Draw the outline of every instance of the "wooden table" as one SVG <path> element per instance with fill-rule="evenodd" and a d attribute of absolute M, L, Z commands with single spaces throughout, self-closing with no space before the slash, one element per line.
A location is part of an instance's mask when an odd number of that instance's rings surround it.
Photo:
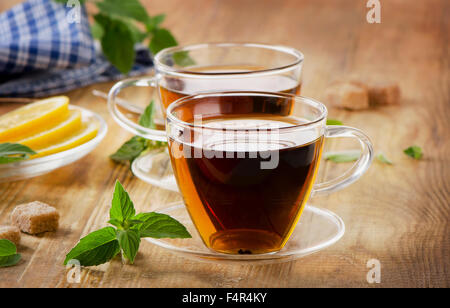
<path fill-rule="evenodd" d="M 293 262 L 260 266 L 207 264 L 186 259 L 144 242 L 133 266 L 123 265 L 118 259 L 99 267 L 82 269 L 81 284 L 69 284 L 66 279 L 66 270 L 62 263 L 66 254 L 82 236 L 105 225 L 115 180 L 119 179 L 129 192 L 139 211 L 150 211 L 181 199 L 178 195 L 149 185 L 133 177 L 126 166 L 113 164 L 108 158 L 130 135 L 120 128 L 108 114 L 104 101 L 90 94 L 93 88 L 108 91 L 112 83 L 96 85 L 67 93 L 73 104 L 86 107 L 102 115 L 109 123 L 109 133 L 100 146 L 84 159 L 46 175 L 29 180 L 0 184 L 0 223 L 8 223 L 10 213 L 17 204 L 40 200 L 56 206 L 62 215 L 60 230 L 35 237 L 24 234 L 19 249 L 24 258 L 17 266 L 0 269 L 0 287 L 374 287 L 448 287 L 450 280 L 449 202 L 450 198 L 449 55 L 449 2 L 445 0 L 415 1 L 382 1 L 382 24 L 367 24 L 365 1 L 231 0 L 224 1 L 190 0 L 144 0 L 150 14 L 167 13 L 165 24 L 183 44 L 217 41 L 250 41 L 290 45 L 305 53 L 303 94 L 320 99 L 326 86 L 335 79 L 355 73 L 374 79 L 389 79 L 399 82 L 403 95 L 401 105 L 357 112 L 330 109 L 330 117 L 342 120 L 347 125 L 361 128 L 372 138 L 376 151 L 383 151 L 395 164 L 390 166 L 375 162 L 361 180 L 344 190 L 327 197 L 313 198 L 310 203 L 333 210 L 345 220 L 347 230 L 343 238 L 331 248 Z M 369 284 L 366 279 L 368 259 L 378 259 L 381 263 L 381 284 Z M 421 161 L 414 161 L 401 151 L 412 144 L 420 145 L 426 154 Z M 337 175 L 335 164 L 322 164 L 319 180 Z M 1 1 L 0 10 L 6 10 L 19 0 Z M 0 106 L 0 113 L 4 112 L 8 106 Z"/>

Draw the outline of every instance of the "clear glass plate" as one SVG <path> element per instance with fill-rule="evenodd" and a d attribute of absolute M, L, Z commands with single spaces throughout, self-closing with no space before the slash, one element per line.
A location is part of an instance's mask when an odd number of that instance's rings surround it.
<path fill-rule="evenodd" d="M 207 248 L 203 243 L 195 228 L 185 207 L 184 204 L 177 204 L 168 208 L 157 211 L 161 213 L 167 214 L 181 222 L 188 230 L 193 237 L 188 239 L 162 239 L 146 238 L 147 241 L 160 247 L 167 249 L 171 252 L 176 253 L 189 258 L 201 261 L 220 263 L 264 264 L 284 262 L 294 260 L 306 256 L 324 249 L 337 242 L 345 234 L 345 226 L 343 220 L 333 212 L 307 205 L 293 233 L 283 249 L 277 252 L 264 254 L 246 255 L 237 255 L 218 253 Z"/>
<path fill-rule="evenodd" d="M 167 147 L 166 149 L 161 149 L 150 152 L 135 159 L 131 167 L 135 176 L 144 181 L 150 184 L 170 191 L 179 192 L 178 188 L 171 164 L 170 157 L 167 151 Z"/>
<path fill-rule="evenodd" d="M 79 146 L 62 152 L 39 158 L 30 160 L 7 164 L 0 164 L 0 182 L 6 182 L 20 180 L 39 176 L 50 172 L 56 169 L 67 165 L 80 159 L 95 149 L 104 138 L 107 132 L 107 124 L 100 115 L 86 109 L 76 106 L 70 106 L 69 109 L 79 110 L 81 112 L 83 121 L 96 120 L 99 124 L 99 129 L 96 137 L 89 141 Z"/>

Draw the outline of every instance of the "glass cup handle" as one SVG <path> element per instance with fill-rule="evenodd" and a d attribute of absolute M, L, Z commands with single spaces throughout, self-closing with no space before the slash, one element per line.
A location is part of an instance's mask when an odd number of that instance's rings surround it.
<path fill-rule="evenodd" d="M 108 95 L 108 109 L 115 121 L 123 128 L 134 134 L 150 140 L 167 142 L 166 132 L 161 130 L 157 130 L 144 127 L 130 120 L 118 109 L 118 105 L 133 112 L 144 110 L 140 107 L 129 103 L 119 99 L 117 96 L 123 89 L 130 87 L 156 87 L 156 77 L 147 77 L 149 78 L 131 79 L 124 80 L 115 84 L 111 89 Z"/>
<path fill-rule="evenodd" d="M 319 194 L 327 194 L 342 189 L 351 184 L 361 177 L 368 169 L 373 159 L 373 147 L 369 138 L 361 131 L 352 127 L 340 126 L 336 126 L 326 126 L 325 137 L 329 138 L 344 137 L 349 137 L 356 138 L 360 143 L 362 150 L 360 157 L 353 166 L 340 176 L 332 180 L 322 183 L 315 184 L 312 191 L 312 195 Z"/>

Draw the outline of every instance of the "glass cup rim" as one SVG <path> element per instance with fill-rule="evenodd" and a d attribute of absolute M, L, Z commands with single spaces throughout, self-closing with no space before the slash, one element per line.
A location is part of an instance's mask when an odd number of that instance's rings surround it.
<path fill-rule="evenodd" d="M 319 110 L 320 114 L 314 119 L 307 122 L 290 126 L 277 128 L 269 128 L 264 131 L 273 131 L 286 132 L 298 129 L 308 128 L 325 120 L 327 117 L 328 112 L 326 107 L 323 103 L 311 98 L 288 93 L 259 91 L 222 91 L 218 92 L 211 92 L 199 93 L 183 97 L 171 103 L 166 111 L 166 119 L 178 125 L 193 129 L 203 129 L 213 131 L 223 131 L 223 128 L 206 126 L 207 125 L 196 125 L 193 123 L 186 122 L 181 120 L 174 115 L 174 109 L 193 100 L 208 97 L 216 97 L 241 95 L 244 96 L 266 96 L 286 98 L 294 98 L 296 103 L 300 102 L 304 104 L 307 104 Z M 227 128 L 228 131 L 243 132 L 241 131 L 250 132 L 257 132 L 261 130 L 260 128 Z"/>
<path fill-rule="evenodd" d="M 155 68 L 161 72 L 179 76 L 201 77 L 228 76 L 257 75 L 279 73 L 303 63 L 304 59 L 304 54 L 292 47 L 281 45 L 274 45 L 259 43 L 225 43 L 206 43 L 200 44 L 182 45 L 166 48 L 160 51 L 155 55 L 154 60 Z M 184 51 L 189 51 L 206 48 L 210 48 L 211 47 L 248 47 L 272 50 L 292 55 L 296 58 L 293 62 L 285 65 L 271 68 L 245 72 L 204 72 L 192 71 L 184 69 L 178 69 L 165 64 L 161 60 L 165 55 L 172 53 Z"/>

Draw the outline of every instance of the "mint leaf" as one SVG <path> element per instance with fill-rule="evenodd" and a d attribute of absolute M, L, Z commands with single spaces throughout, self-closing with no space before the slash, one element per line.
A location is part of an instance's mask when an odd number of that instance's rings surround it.
<path fill-rule="evenodd" d="M 155 128 L 154 119 L 153 121 L 154 105 L 154 101 L 152 100 L 148 106 L 146 108 L 140 117 L 139 122 L 140 125 L 147 128 Z"/>
<path fill-rule="evenodd" d="M 15 265 L 20 261 L 22 255 L 18 254 L 8 256 L 0 257 L 0 268 L 3 267 L 7 267 Z"/>
<path fill-rule="evenodd" d="M 140 118 L 139 123 L 140 125 L 145 127 L 148 128 L 155 129 L 156 127 L 155 123 L 154 122 L 154 103 L 153 99 L 149 105 L 148 105 L 143 113 Z M 146 140 L 146 149 L 143 150 L 156 149 L 161 148 L 166 146 L 168 144 L 165 142 L 149 140 Z"/>
<path fill-rule="evenodd" d="M 0 144 L 0 164 L 4 164 L 8 163 L 15 162 L 27 159 L 29 155 L 33 155 L 37 153 L 35 152 L 28 147 L 27 146 L 15 143 L 2 143 L 4 144 Z"/>
<path fill-rule="evenodd" d="M 128 219 L 135 215 L 135 210 L 134 205 L 129 196 L 119 181 L 116 181 L 115 189 L 113 195 L 112 203 L 110 211 L 110 219 L 119 221 L 123 223 Z"/>
<path fill-rule="evenodd" d="M 168 215 L 152 212 L 148 213 L 141 213 L 132 218 L 139 220 L 144 222 L 134 227 L 135 229 L 139 230 L 141 237 L 164 238 L 191 238 L 191 236 L 185 227 L 179 222 L 173 218 Z"/>
<path fill-rule="evenodd" d="M 135 219 L 129 219 L 128 222 L 130 228 L 136 225 L 143 223 L 143 221 Z"/>
<path fill-rule="evenodd" d="M 146 28 L 148 32 L 152 32 L 157 28 L 158 28 L 161 23 L 165 20 L 166 15 L 165 14 L 161 14 L 150 18 L 145 24 L 146 24 Z"/>
<path fill-rule="evenodd" d="M 107 222 L 110 224 L 116 227 L 121 228 L 122 228 L 123 224 L 123 222 L 119 220 L 115 219 L 111 219 Z"/>
<path fill-rule="evenodd" d="M 104 34 L 104 30 L 103 28 L 98 22 L 94 21 L 91 26 L 90 28 L 92 37 L 95 39 L 101 40 Z"/>
<path fill-rule="evenodd" d="M 376 158 L 379 162 L 391 165 L 393 165 L 392 161 L 391 161 L 382 153 L 378 153 L 380 154 L 376 155 Z"/>
<path fill-rule="evenodd" d="M 155 55 L 156 54 L 163 49 L 174 46 L 178 45 L 177 41 L 176 40 L 170 32 L 166 29 L 162 28 L 159 28 L 153 31 L 153 35 L 151 40 L 149 46 L 150 51 Z"/>
<path fill-rule="evenodd" d="M 6 239 L 0 239 L 0 267 L 7 267 L 12 266 L 18 263 L 21 258 L 21 254 L 17 254 L 17 250 L 15 244 L 12 242 Z"/>
<path fill-rule="evenodd" d="M 134 43 L 135 44 L 133 35 L 127 24 L 120 20 L 111 18 L 109 16 L 102 14 L 98 14 L 94 16 L 96 22 L 99 23 L 104 30 L 104 33 L 101 39 L 102 50 L 108 61 L 112 63 L 118 70 L 124 74 L 128 73 L 132 69 L 135 59 Z"/>
<path fill-rule="evenodd" d="M 138 136 L 135 136 L 129 140 L 122 145 L 114 154 L 110 155 L 111 159 L 116 162 L 121 163 L 129 161 L 131 162 L 135 159 L 146 149 L 147 145 L 146 140 Z"/>
<path fill-rule="evenodd" d="M 122 20 L 128 27 L 132 35 L 133 39 L 135 43 L 140 43 L 147 37 L 147 33 L 142 32 L 134 23 L 133 21 L 126 19 L 122 19 Z"/>
<path fill-rule="evenodd" d="M 129 140 L 122 145 L 114 154 L 110 155 L 110 158 L 114 161 L 118 163 L 130 162 L 130 164 L 146 150 L 151 149 L 157 149 L 166 146 L 167 143 L 163 142 L 147 140 L 143 138 L 138 136 L 134 136 Z M 146 108 L 142 115 L 140 116 L 139 123 L 141 126 L 154 129 L 155 128 L 154 119 L 153 121 L 154 113 L 154 101 L 152 101 Z"/>
<path fill-rule="evenodd" d="M 326 124 L 327 125 L 343 125 L 343 122 L 339 121 L 341 120 L 331 119 L 327 119 Z"/>
<path fill-rule="evenodd" d="M 18 252 L 14 243 L 6 239 L 0 239 L 0 257 L 10 256 L 15 254 Z"/>
<path fill-rule="evenodd" d="M 117 20 L 121 22 L 127 26 L 132 36 L 134 43 L 139 43 L 143 41 L 148 35 L 148 34 L 141 31 L 135 24 L 134 20 L 121 15 L 117 15 L 105 13 L 103 14 L 112 20 Z M 96 39 L 101 40 L 103 36 L 105 31 L 102 25 L 98 22 L 94 20 L 93 24 L 91 26 L 91 32 L 92 36 Z"/>
<path fill-rule="evenodd" d="M 423 157 L 423 153 L 421 148 L 418 146 L 411 146 L 404 150 L 404 153 L 412 158 L 416 159 L 417 160 L 421 159 Z"/>
<path fill-rule="evenodd" d="M 131 229 L 127 230 L 121 230 L 117 231 L 117 238 L 119 242 L 123 254 L 130 263 L 133 264 L 139 248 L 140 244 L 140 236 L 139 231 Z"/>
<path fill-rule="evenodd" d="M 90 266 L 99 265 L 107 262 L 113 258 L 119 253 L 120 249 L 115 230 L 113 227 L 107 227 L 93 232 L 84 237 L 80 241 L 66 256 L 64 263 L 65 266 L 69 260 L 75 259 L 79 261 L 82 266 Z"/>
<path fill-rule="evenodd" d="M 180 52 L 175 52 L 173 55 L 173 59 L 176 64 L 182 67 L 185 67 L 195 65 L 196 63 L 189 55 L 188 51 L 178 51 Z"/>
<path fill-rule="evenodd" d="M 109 15 L 114 15 L 118 16 L 131 18 L 144 23 L 149 22 L 150 18 L 146 10 L 138 0 L 104 0 L 100 2 L 96 2 L 96 4 L 101 13 Z"/>
<path fill-rule="evenodd" d="M 358 160 L 362 152 L 358 151 L 344 151 L 342 152 L 328 152 L 323 154 L 324 158 L 333 162 L 338 163 L 350 162 Z"/>

